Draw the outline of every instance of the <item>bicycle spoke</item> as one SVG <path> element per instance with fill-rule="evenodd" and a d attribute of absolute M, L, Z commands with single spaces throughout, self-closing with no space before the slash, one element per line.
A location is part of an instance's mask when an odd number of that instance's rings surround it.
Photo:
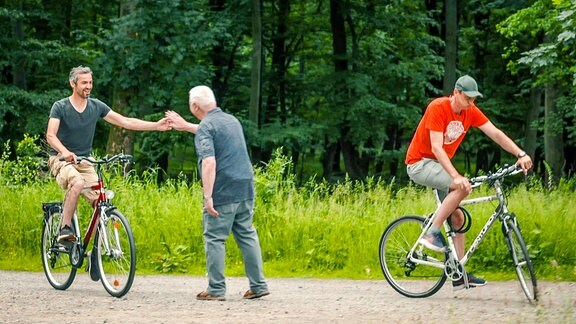
<path fill-rule="evenodd" d="M 410 251 L 417 240 L 422 230 L 424 218 L 416 216 L 406 216 L 396 220 L 390 224 L 383 234 L 380 243 L 379 257 L 382 270 L 387 280 L 394 289 L 403 295 L 410 297 L 427 297 L 437 292 L 442 286 L 446 279 L 442 266 L 445 261 L 439 261 L 445 258 L 444 254 L 422 249 L 413 252 L 412 257 L 414 261 L 410 260 L 409 255 Z M 436 266 L 421 264 L 421 262 L 435 263 Z"/>
<path fill-rule="evenodd" d="M 509 246 L 510 252 L 522 290 L 531 303 L 535 303 L 538 299 L 538 292 L 536 279 L 527 248 L 523 240 L 520 230 L 513 221 L 508 221 L 507 224 L 508 228 L 507 237 L 507 242 Z"/>
<path fill-rule="evenodd" d="M 64 290 L 68 288 L 72 283 L 75 277 L 77 268 L 73 267 L 70 261 L 70 256 L 64 247 L 59 245 L 56 241 L 58 235 L 61 215 L 57 206 L 54 211 L 50 210 L 44 220 L 41 242 L 42 248 L 42 261 L 44 272 L 48 281 L 55 289 Z"/>
<path fill-rule="evenodd" d="M 107 218 L 104 223 L 99 229 L 97 236 L 98 248 L 98 264 L 100 275 L 104 288 L 112 295 L 119 298 L 128 292 L 134 279 L 136 259 L 134 242 L 131 230 L 125 217 L 118 210 L 114 210 L 107 214 Z"/>

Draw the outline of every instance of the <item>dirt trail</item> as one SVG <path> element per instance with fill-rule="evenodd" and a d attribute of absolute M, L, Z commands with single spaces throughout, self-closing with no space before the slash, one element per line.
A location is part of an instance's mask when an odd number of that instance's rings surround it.
<path fill-rule="evenodd" d="M 247 288 L 247 280 L 243 278 L 228 278 L 227 300 L 223 302 L 196 301 L 195 294 L 206 287 L 206 279 L 201 277 L 179 276 L 150 276 L 138 275 L 130 292 L 120 299 L 109 296 L 99 282 L 92 282 L 86 274 L 80 273 L 71 287 L 65 291 L 57 291 L 50 286 L 42 273 L 0 271 L 0 323 L 78 323 L 82 322 L 97 323 L 334 323 L 460 323 L 464 321 L 471 323 L 576 323 L 576 283 L 540 282 L 541 300 L 537 306 L 529 305 L 519 288 L 518 281 L 492 282 L 487 286 L 453 293 L 448 284 L 436 295 L 423 299 L 411 299 L 403 297 L 390 288 L 384 280 L 372 281 L 301 279 L 268 279 L 271 295 L 258 300 L 242 301 L 241 296 Z M 460 319 L 458 314 L 468 314 L 467 319 Z"/>

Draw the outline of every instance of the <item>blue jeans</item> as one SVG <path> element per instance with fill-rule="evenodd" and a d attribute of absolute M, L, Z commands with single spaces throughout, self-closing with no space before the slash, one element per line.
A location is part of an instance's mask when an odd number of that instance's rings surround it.
<path fill-rule="evenodd" d="M 225 242 L 231 231 L 243 255 L 246 275 L 249 281 L 250 289 L 255 293 L 259 293 L 268 290 L 263 273 L 263 267 L 260 244 L 257 232 L 252 223 L 254 200 L 248 200 L 241 202 L 218 206 L 215 208 L 219 213 L 218 217 L 210 216 L 204 209 L 203 214 L 203 232 L 207 266 L 209 282 L 207 292 L 212 295 L 217 296 L 225 295 L 226 291 L 226 283 L 224 274 L 225 262 Z"/>

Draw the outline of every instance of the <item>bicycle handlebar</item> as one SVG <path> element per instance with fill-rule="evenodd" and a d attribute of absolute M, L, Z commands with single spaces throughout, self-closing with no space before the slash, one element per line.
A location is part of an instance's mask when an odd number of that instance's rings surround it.
<path fill-rule="evenodd" d="M 479 185 L 485 182 L 497 180 L 503 178 L 507 176 L 514 175 L 522 172 L 520 165 L 516 164 L 512 164 L 514 165 L 501 167 L 493 173 L 486 175 L 471 178 L 470 181 L 473 185 Z"/>
<path fill-rule="evenodd" d="M 129 163 L 133 162 L 133 157 L 134 156 L 121 153 L 117 154 L 110 157 L 107 156 L 99 160 L 95 160 L 90 157 L 82 156 L 77 156 L 76 159 L 79 164 L 81 161 L 85 161 L 89 162 L 93 164 L 106 164 L 118 161 L 122 163 Z M 62 157 L 60 160 L 63 161 Z"/>

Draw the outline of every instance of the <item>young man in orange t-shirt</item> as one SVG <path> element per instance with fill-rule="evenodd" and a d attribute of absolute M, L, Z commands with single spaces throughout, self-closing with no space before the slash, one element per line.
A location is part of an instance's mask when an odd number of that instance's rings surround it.
<path fill-rule="evenodd" d="M 444 252 L 445 248 L 441 234 L 440 229 L 445 220 L 452 214 L 451 223 L 456 228 L 460 228 L 464 223 L 464 214 L 457 208 L 460 203 L 471 191 L 470 181 L 456 170 L 451 160 L 470 127 L 477 127 L 503 149 L 517 157 L 518 162 L 525 174 L 532 166 L 532 159 L 503 132 L 492 124 L 474 103 L 476 98 L 484 96 L 478 91 L 477 82 L 471 77 L 466 75 L 458 78 L 452 96 L 434 99 L 428 106 L 418 126 L 408 149 L 405 161 L 409 177 L 416 183 L 437 189 L 442 202 L 434 222 L 420 241 L 425 247 L 438 252 Z M 464 254 L 465 242 L 463 233 L 457 233 L 454 240 L 457 255 L 461 259 Z M 482 286 L 486 284 L 485 280 L 468 274 L 469 286 Z M 452 283 L 455 290 L 463 288 L 464 284 L 463 279 Z"/>

